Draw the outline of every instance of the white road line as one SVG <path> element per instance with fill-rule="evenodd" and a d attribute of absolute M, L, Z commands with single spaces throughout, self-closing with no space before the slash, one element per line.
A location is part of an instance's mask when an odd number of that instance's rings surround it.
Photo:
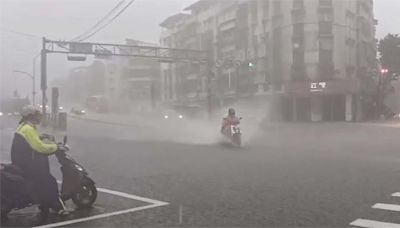
<path fill-rule="evenodd" d="M 138 196 L 122 192 L 111 190 L 103 188 L 97 188 L 96 187 L 97 191 L 114 195 L 130 199 L 144 202 L 152 204 L 163 204 L 167 205 L 169 204 L 165 202 L 152 199 Z M 63 182 L 58 180 L 56 181 L 60 184 Z"/>
<path fill-rule="evenodd" d="M 358 219 L 349 224 L 352 226 L 364 227 L 369 228 L 400 228 L 400 224 L 390 223 L 376 221 L 372 220 L 362 219 Z"/>
<path fill-rule="evenodd" d="M 41 226 L 33 227 L 36 228 L 50 228 L 64 226 L 73 224 L 78 223 L 90 221 L 109 217 L 119 215 L 135 212 L 139 211 L 158 207 L 162 206 L 166 206 L 165 205 L 153 204 L 151 205 L 150 205 L 123 210 L 110 213 L 107 213 L 94 216 L 87 217 L 85 218 L 70 220 L 62 222 L 56 223 Z"/>
<path fill-rule="evenodd" d="M 400 212 L 400 205 L 390 204 L 376 203 L 378 204 L 373 205 L 372 208 L 376 209 L 387 210 L 391 211 Z"/>
<path fill-rule="evenodd" d="M 110 194 L 115 195 L 126 198 L 134 200 L 142 201 L 147 203 L 154 204 L 158 204 L 164 206 L 164 205 L 168 205 L 168 203 L 156 200 L 143 197 L 138 196 L 125 193 L 112 190 L 101 188 L 97 188 L 98 191 L 101 192 Z"/>
<path fill-rule="evenodd" d="M 396 192 L 398 193 L 394 193 L 392 196 L 396 197 L 400 197 L 400 192 Z"/>
<path fill-rule="evenodd" d="M 152 199 L 147 198 L 134 195 L 122 192 L 107 189 L 103 188 L 97 188 L 98 191 L 101 192 L 110 194 L 133 200 L 141 201 L 147 203 L 151 204 L 149 205 L 143 206 L 114 212 L 97 215 L 84 218 L 77 219 L 61 222 L 34 227 L 35 228 L 50 228 L 64 226 L 78 223 L 90 221 L 105 218 L 114 216 L 119 215 L 126 214 L 143 210 L 169 205 L 169 203 Z M 60 183 L 62 182 L 60 181 L 56 181 Z"/>

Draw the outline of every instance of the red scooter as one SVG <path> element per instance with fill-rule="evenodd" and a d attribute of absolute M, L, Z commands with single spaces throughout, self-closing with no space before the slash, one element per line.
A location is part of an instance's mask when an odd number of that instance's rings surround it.
<path fill-rule="evenodd" d="M 229 139 L 233 146 L 240 147 L 241 147 L 242 139 L 241 140 L 242 133 L 238 123 L 236 124 L 231 124 L 226 126 L 222 129 L 222 133 L 225 137 Z M 223 119 L 226 120 L 226 118 Z M 241 117 L 240 120 L 242 119 Z"/>

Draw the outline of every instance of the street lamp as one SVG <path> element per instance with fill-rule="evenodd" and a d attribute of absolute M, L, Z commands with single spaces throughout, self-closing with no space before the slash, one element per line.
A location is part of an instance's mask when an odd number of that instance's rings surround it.
<path fill-rule="evenodd" d="M 23 74 L 29 76 L 32 80 L 32 104 L 35 105 L 35 93 L 36 95 L 35 86 L 35 76 L 29 73 L 24 71 L 15 70 L 12 72 Z"/>

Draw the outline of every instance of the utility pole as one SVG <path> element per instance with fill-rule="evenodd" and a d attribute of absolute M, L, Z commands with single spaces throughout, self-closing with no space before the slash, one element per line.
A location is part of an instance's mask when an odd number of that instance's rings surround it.
<path fill-rule="evenodd" d="M 383 104 L 384 100 L 386 83 L 386 78 L 389 71 L 388 69 L 382 68 L 380 72 L 381 73 L 379 76 L 378 81 L 377 100 L 377 117 L 380 118 L 380 116 L 382 113 Z"/>
<path fill-rule="evenodd" d="M 46 40 L 47 39 L 43 38 L 43 41 L 41 53 L 41 81 L 42 99 L 42 111 L 43 115 L 46 115 L 46 106 L 47 100 L 46 96 L 47 82 L 47 57 L 46 44 Z"/>
<path fill-rule="evenodd" d="M 213 74 L 211 69 L 207 70 L 210 72 L 208 72 L 207 81 L 207 111 L 209 120 L 211 120 L 212 114 L 212 105 L 211 101 L 212 103 L 211 94 L 211 79 Z"/>
<path fill-rule="evenodd" d="M 213 56 L 212 49 L 209 49 L 208 53 L 207 64 L 207 104 L 207 111 L 209 120 L 211 120 L 212 116 L 212 95 L 211 81 L 213 77 L 214 74 L 212 69 L 215 64 L 213 62 Z"/>
<path fill-rule="evenodd" d="M 41 57 L 41 53 L 40 53 L 34 57 L 33 61 L 33 65 L 32 74 L 33 82 L 32 84 L 33 88 L 32 101 L 33 105 L 36 105 L 36 60 L 37 60 L 40 55 Z"/>

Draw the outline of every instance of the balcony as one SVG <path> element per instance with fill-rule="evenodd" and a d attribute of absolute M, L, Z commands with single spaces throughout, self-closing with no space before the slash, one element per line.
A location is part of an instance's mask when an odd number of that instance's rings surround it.
<path fill-rule="evenodd" d="M 305 17 L 306 12 L 304 8 L 293 8 L 291 12 L 292 17 L 292 21 L 295 22 L 303 22 Z"/>
<path fill-rule="evenodd" d="M 293 25 L 293 35 L 292 39 L 293 43 L 297 42 L 298 43 L 303 43 L 305 38 L 304 24 L 298 23 Z"/>
<path fill-rule="evenodd" d="M 332 23 L 334 20 L 333 12 L 321 12 L 319 15 L 319 22 L 322 23 Z"/>
<path fill-rule="evenodd" d="M 293 10 L 299 10 L 304 9 L 304 0 L 294 0 L 293 3 Z"/>
<path fill-rule="evenodd" d="M 333 6 L 333 1 L 331 0 L 320 0 L 319 3 L 319 7 L 320 9 L 325 8 L 332 8 Z"/>
<path fill-rule="evenodd" d="M 332 0 L 320 0 L 319 5 L 318 11 L 319 10 L 321 12 L 332 12 L 333 10 L 333 5 Z"/>
<path fill-rule="evenodd" d="M 371 3 L 368 2 L 364 0 L 358 0 L 357 5 L 357 9 L 359 13 L 362 8 L 363 10 L 363 11 L 368 13 L 372 11 L 371 7 Z"/>
<path fill-rule="evenodd" d="M 230 21 L 223 23 L 219 25 L 219 31 L 223 32 L 226 31 L 236 28 L 236 23 L 233 19 L 232 21 Z"/>
<path fill-rule="evenodd" d="M 353 38 L 347 37 L 345 41 L 346 45 L 351 46 L 349 47 L 354 47 L 356 43 L 355 39 Z"/>
<path fill-rule="evenodd" d="M 304 63 L 302 64 L 292 64 L 291 71 L 291 79 L 294 81 L 305 81 L 307 78 L 306 71 L 306 67 Z"/>
<path fill-rule="evenodd" d="M 320 61 L 319 66 L 319 78 L 322 79 L 326 80 L 329 79 L 333 79 L 334 77 L 335 72 L 334 67 L 334 63 L 332 62 L 324 62 Z"/>
<path fill-rule="evenodd" d="M 333 25 L 332 23 L 328 23 L 322 22 L 324 23 L 319 23 L 319 36 L 322 37 L 329 37 L 333 36 Z"/>

